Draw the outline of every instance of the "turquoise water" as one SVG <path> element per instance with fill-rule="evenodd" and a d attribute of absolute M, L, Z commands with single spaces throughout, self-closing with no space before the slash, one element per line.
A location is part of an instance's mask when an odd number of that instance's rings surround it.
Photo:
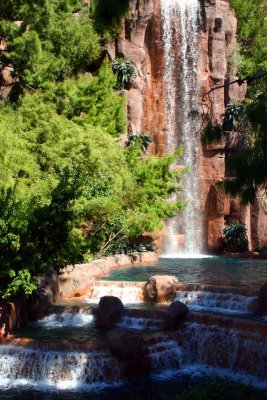
<path fill-rule="evenodd" d="M 112 271 L 109 276 L 101 279 L 118 281 L 122 280 L 127 281 L 146 281 L 151 275 L 174 275 L 178 277 L 180 281 L 185 283 L 206 284 L 244 286 L 249 286 L 258 287 L 267 281 L 267 260 L 251 260 L 235 259 L 223 257 L 210 257 L 212 258 L 188 259 L 161 259 L 157 264 L 145 266 L 129 267 Z"/>

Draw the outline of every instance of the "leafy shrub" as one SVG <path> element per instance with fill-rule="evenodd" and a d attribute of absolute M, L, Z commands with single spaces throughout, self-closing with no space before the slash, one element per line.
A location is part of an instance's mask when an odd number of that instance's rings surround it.
<path fill-rule="evenodd" d="M 246 226 L 239 222 L 235 222 L 227 226 L 224 230 L 224 240 L 226 247 L 229 251 L 238 252 L 240 252 L 248 250 L 248 242 L 247 231 Z"/>

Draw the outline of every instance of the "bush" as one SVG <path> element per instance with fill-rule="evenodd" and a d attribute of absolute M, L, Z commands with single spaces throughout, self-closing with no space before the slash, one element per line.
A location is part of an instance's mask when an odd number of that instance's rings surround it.
<path fill-rule="evenodd" d="M 239 222 L 235 222 L 227 226 L 224 230 L 224 242 L 226 246 L 226 249 L 233 252 L 240 252 L 247 251 L 248 249 L 248 243 L 247 230 L 245 226 L 241 223 Z"/>
<path fill-rule="evenodd" d="M 117 76 L 118 86 L 120 88 L 128 88 L 132 82 L 133 80 L 137 75 L 135 67 L 132 60 L 130 58 L 124 57 L 126 58 L 117 58 L 112 61 L 112 67 L 114 72 Z"/>

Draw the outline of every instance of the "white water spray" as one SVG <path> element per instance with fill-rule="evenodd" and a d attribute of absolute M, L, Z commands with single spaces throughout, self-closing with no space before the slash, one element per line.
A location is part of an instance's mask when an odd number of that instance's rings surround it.
<path fill-rule="evenodd" d="M 168 153 L 173 152 L 180 144 L 184 147 L 183 166 L 188 169 L 184 179 L 184 197 L 187 204 L 183 213 L 167 222 L 164 244 L 164 256 L 178 256 L 182 253 L 195 255 L 201 253 L 202 247 L 202 226 L 200 214 L 200 194 L 198 178 L 199 174 L 199 168 L 198 157 L 200 144 L 198 134 L 197 102 L 198 92 L 198 73 L 197 62 L 198 56 L 197 43 L 200 15 L 200 7 L 199 0 L 161 0 L 161 7 L 163 23 L 163 38 L 165 53 L 165 72 L 166 102 L 166 117 L 167 139 L 166 148 Z M 184 235 L 184 248 L 178 245 L 178 239 L 180 235 Z"/>

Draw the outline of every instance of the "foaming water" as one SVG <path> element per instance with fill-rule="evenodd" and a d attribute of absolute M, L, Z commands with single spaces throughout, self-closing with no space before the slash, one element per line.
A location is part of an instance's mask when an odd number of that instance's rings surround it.
<path fill-rule="evenodd" d="M 228 370 L 235 374 L 252 376 L 257 380 L 261 382 L 267 386 L 267 338 L 257 333 L 247 332 L 242 332 L 235 329 L 224 328 L 214 325 L 208 326 L 196 323 L 187 323 L 185 329 L 177 332 L 177 337 L 183 348 L 183 364 L 188 365 L 198 364 Z"/>
<path fill-rule="evenodd" d="M 175 336 L 178 341 L 174 340 L 166 339 L 150 347 L 150 354 L 153 364 L 153 378 L 158 381 L 171 379 L 180 375 L 189 375 L 192 377 L 217 376 L 221 378 L 225 378 L 253 386 L 259 389 L 267 389 L 267 339 L 256 333 L 245 333 L 232 329 L 223 328 L 213 325 L 207 326 L 196 323 L 187 323 L 185 328 L 176 332 Z"/>
<path fill-rule="evenodd" d="M 191 310 L 196 311 L 208 311 L 219 312 L 225 314 L 244 314 L 251 313 L 253 304 L 257 297 L 253 296 L 245 296 L 237 294 L 229 293 L 219 293 L 204 291 L 176 291 L 176 299 L 188 305 Z"/>
<path fill-rule="evenodd" d="M 155 331 L 161 329 L 163 324 L 161 320 L 151 319 L 145 318 L 125 317 L 124 317 L 121 322 L 118 323 L 117 326 L 131 328 L 139 330 Z"/>
<path fill-rule="evenodd" d="M 123 287 L 119 285 L 114 284 L 112 285 L 94 286 L 94 287 L 91 293 L 87 298 L 87 303 L 97 304 L 102 296 L 113 296 L 117 297 L 125 304 L 141 303 L 143 300 L 143 296 L 142 289 L 139 287 L 131 286 L 127 286 Z"/>
<path fill-rule="evenodd" d="M 93 315 L 87 313 L 81 312 L 67 312 L 60 314 L 53 314 L 49 315 L 38 321 L 32 324 L 32 327 L 49 328 L 75 327 L 82 327 L 87 326 L 93 324 L 94 319 Z"/>
<path fill-rule="evenodd" d="M 159 258 L 164 259 L 195 259 L 199 260 L 207 258 L 216 258 L 216 256 L 208 255 L 204 254 L 192 253 L 177 252 L 179 253 L 174 252 L 169 254 L 163 253 L 159 256 Z"/>
<path fill-rule="evenodd" d="M 5 388 L 9 388 L 18 386 L 31 387 L 42 389 L 79 389 L 85 386 L 96 388 L 106 386 L 110 384 L 118 383 L 120 378 L 120 370 L 118 362 L 107 352 L 103 351 L 89 353 L 79 352 L 66 352 L 44 351 L 8 345 L 2 345 L 0 348 L 0 385 Z"/>
<path fill-rule="evenodd" d="M 198 0 L 161 0 L 161 6 L 165 63 L 164 78 L 166 90 L 166 124 L 167 138 L 166 149 L 168 153 L 175 151 L 179 145 L 183 144 L 184 152 L 182 163 L 187 169 L 184 179 L 184 195 L 186 203 L 186 207 L 182 214 L 167 221 L 163 242 L 164 254 L 172 257 L 181 250 L 189 254 L 200 254 L 202 247 L 202 226 L 200 200 L 199 175 L 199 156 L 200 142 L 198 133 L 197 101 L 199 89 L 198 80 L 198 68 L 197 64 L 198 58 L 197 40 L 200 16 L 200 4 Z M 179 248 L 179 238 L 180 234 L 184 235 L 184 249 Z M 178 196 L 173 196 L 169 201 L 176 201 Z"/>
<path fill-rule="evenodd" d="M 212 367 L 206 365 L 196 364 L 181 365 L 179 371 L 172 369 L 168 369 L 158 373 L 153 373 L 153 379 L 158 382 L 163 381 L 170 381 L 178 377 L 184 376 L 194 380 L 195 379 L 199 380 L 199 379 L 208 377 L 211 378 L 217 377 L 221 379 L 226 380 L 225 379 L 243 384 L 247 386 L 250 386 L 262 391 L 267 389 L 267 383 L 259 379 L 255 378 L 255 376 L 242 373 L 236 373 L 228 369 Z"/>

